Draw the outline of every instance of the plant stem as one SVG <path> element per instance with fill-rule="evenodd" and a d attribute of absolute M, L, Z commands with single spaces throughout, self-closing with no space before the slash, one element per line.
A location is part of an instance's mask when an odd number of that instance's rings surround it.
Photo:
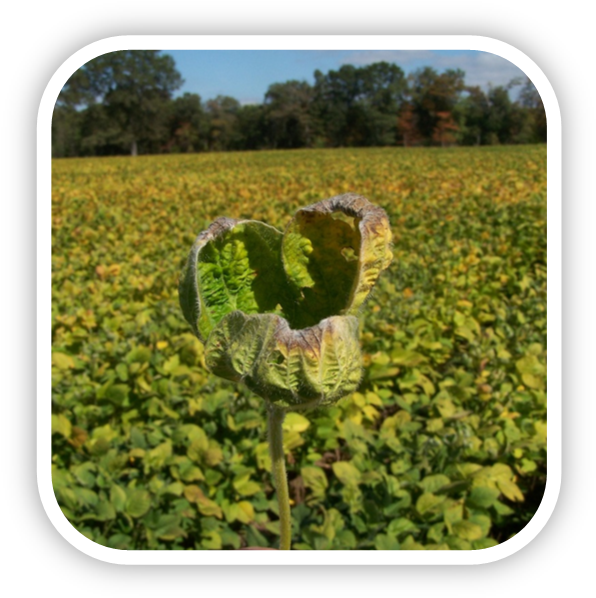
<path fill-rule="evenodd" d="M 268 407 L 268 422 L 269 444 L 272 466 L 272 471 L 278 500 L 280 523 L 280 550 L 290 550 L 291 546 L 291 519 L 288 487 L 283 446 L 283 436 L 282 425 L 285 415 L 285 410 L 272 406 Z"/>

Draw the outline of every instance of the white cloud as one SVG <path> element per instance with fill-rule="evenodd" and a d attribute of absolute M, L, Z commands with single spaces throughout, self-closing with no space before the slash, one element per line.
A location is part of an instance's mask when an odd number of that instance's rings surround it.
<path fill-rule="evenodd" d="M 385 61 L 397 64 L 407 73 L 424 66 L 430 66 L 441 72 L 447 69 L 461 69 L 466 73 L 465 80 L 466 84 L 473 86 L 478 85 L 487 90 L 489 83 L 494 86 L 505 85 L 512 79 L 516 77 L 525 77 L 524 73 L 516 66 L 507 60 L 491 53 L 466 51 L 466 52 L 453 51 L 444 53 L 430 50 L 383 50 L 381 51 L 355 51 L 342 58 L 342 64 L 366 65 L 374 62 Z"/>
<path fill-rule="evenodd" d="M 505 85 L 512 79 L 518 77 L 524 78 L 525 74 L 516 66 L 507 60 L 496 55 L 484 52 L 479 52 L 473 55 L 465 55 L 461 68 L 466 72 L 466 83 L 470 85 L 479 85 L 485 88 L 490 84 L 494 86 Z"/>

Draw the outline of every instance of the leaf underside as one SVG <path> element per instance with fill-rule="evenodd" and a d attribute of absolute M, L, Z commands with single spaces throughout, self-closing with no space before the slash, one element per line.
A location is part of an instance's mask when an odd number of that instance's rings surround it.
<path fill-rule="evenodd" d="M 381 272 L 388 267 L 392 259 L 391 244 L 392 238 L 388 220 L 384 210 L 372 204 L 364 197 L 354 194 L 346 194 L 327 199 L 299 210 L 285 232 L 282 245 L 282 257 L 285 270 L 298 305 L 293 317 L 297 328 L 314 325 L 322 319 L 334 315 L 347 314 L 356 315 L 373 288 Z"/>
<path fill-rule="evenodd" d="M 356 222 L 349 222 L 336 218 L 334 214 L 311 211 L 300 211 L 295 216 L 284 236 L 282 248 L 283 261 L 286 272 L 299 306 L 295 315 L 296 328 L 312 326 L 324 318 L 342 313 L 348 305 L 353 284 L 358 275 L 360 246 L 360 233 Z"/>
<path fill-rule="evenodd" d="M 355 317 L 381 272 L 391 261 L 391 233 L 385 212 L 357 194 L 347 194 L 321 201 L 298 211 L 283 234 L 274 228 L 258 221 L 220 218 L 198 237 L 192 249 L 180 282 L 180 302 L 184 315 L 198 337 L 206 343 L 206 364 L 214 374 L 230 380 L 243 381 L 256 393 L 274 403 L 294 406 L 332 402 L 357 388 L 361 375 L 361 359 L 358 338 L 358 321 Z"/>
<path fill-rule="evenodd" d="M 236 382 L 243 381 L 252 390 L 272 403 L 295 407 L 320 405 L 333 402 L 357 389 L 360 382 L 362 370 L 358 333 L 358 319 L 352 316 L 338 316 L 327 318 L 315 326 L 301 330 L 292 330 L 285 319 L 274 314 L 248 315 L 238 311 L 227 315 L 213 331 L 206 344 L 206 366 L 216 375 Z"/>
<path fill-rule="evenodd" d="M 181 298 L 183 292 L 194 297 L 195 309 L 190 311 L 190 317 L 194 319 L 200 337 L 205 341 L 212 329 L 229 313 L 238 309 L 248 314 L 263 313 L 282 313 L 282 304 L 287 303 L 284 293 L 286 287 L 285 276 L 281 262 L 281 249 L 282 233 L 272 227 L 256 221 L 237 221 L 229 219 L 218 219 L 199 237 L 194 248 L 194 260 L 190 258 L 181 287 Z"/>

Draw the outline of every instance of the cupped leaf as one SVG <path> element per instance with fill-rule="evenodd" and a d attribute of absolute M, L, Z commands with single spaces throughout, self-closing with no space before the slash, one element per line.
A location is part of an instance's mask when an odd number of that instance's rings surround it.
<path fill-rule="evenodd" d="M 360 382 L 362 371 L 362 363 L 358 335 L 358 319 L 352 316 L 335 316 L 323 320 L 315 326 L 299 330 L 292 330 L 285 319 L 275 314 L 248 315 L 237 310 L 223 318 L 219 325 L 214 328 L 207 342 L 205 356 L 207 367 L 216 375 L 234 381 L 244 381 L 251 390 L 272 404 L 296 409 L 333 403 L 343 396 L 356 390 Z"/>
<path fill-rule="evenodd" d="M 247 314 L 275 312 L 282 313 L 282 305 L 287 303 L 287 284 L 281 261 L 281 249 L 282 233 L 273 227 L 257 221 L 219 218 L 198 236 L 192 248 L 180 281 L 179 296 L 183 314 L 197 336 L 204 341 L 224 316 L 236 310 L 240 310 Z"/>
<path fill-rule="evenodd" d="M 288 226 L 283 237 L 282 250 L 283 265 L 295 298 L 296 307 L 290 316 L 293 327 L 300 328 L 313 325 L 325 318 L 334 315 L 356 315 L 366 299 L 382 271 L 388 267 L 393 257 L 391 249 L 392 236 L 387 216 L 383 209 L 370 203 L 366 198 L 355 194 L 345 194 L 321 201 L 298 211 Z"/>

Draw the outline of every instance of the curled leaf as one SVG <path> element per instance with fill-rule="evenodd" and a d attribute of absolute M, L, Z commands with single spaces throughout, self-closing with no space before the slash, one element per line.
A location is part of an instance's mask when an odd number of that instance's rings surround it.
<path fill-rule="evenodd" d="M 391 263 L 391 233 L 385 212 L 360 195 L 348 194 L 328 199 L 299 210 L 284 233 L 259 221 L 219 218 L 196 238 L 179 284 L 180 303 L 185 317 L 198 337 L 205 343 L 205 362 L 213 373 L 226 379 L 245 382 L 253 391 L 272 403 L 293 408 L 330 403 L 355 390 L 361 378 L 361 357 L 358 339 L 358 321 L 355 316 L 382 272 Z"/>
<path fill-rule="evenodd" d="M 282 247 L 282 256 L 284 268 L 300 307 L 297 318 L 300 325 L 311 325 L 330 315 L 357 314 L 376 282 L 381 272 L 389 266 L 393 257 L 391 249 L 392 234 L 387 216 L 383 209 L 370 203 L 366 198 L 355 194 L 345 194 L 321 201 L 298 211 L 285 232 Z"/>
<path fill-rule="evenodd" d="M 206 347 L 206 364 L 215 375 L 234 381 L 243 381 L 254 392 L 274 404 L 293 408 L 317 406 L 334 402 L 343 396 L 357 389 L 362 375 L 361 355 L 358 337 L 358 320 L 352 316 L 335 316 L 325 319 L 315 326 L 300 330 L 292 330 L 285 319 L 274 314 L 250 315 L 237 311 L 227 315 L 209 337 Z"/>
<path fill-rule="evenodd" d="M 285 278 L 280 258 L 282 233 L 273 227 L 257 221 L 219 218 L 198 236 L 191 250 L 179 287 L 179 296 L 183 314 L 199 338 L 205 341 L 211 331 L 226 314 L 239 309 L 247 314 L 272 312 L 278 309 L 285 287 Z"/>

